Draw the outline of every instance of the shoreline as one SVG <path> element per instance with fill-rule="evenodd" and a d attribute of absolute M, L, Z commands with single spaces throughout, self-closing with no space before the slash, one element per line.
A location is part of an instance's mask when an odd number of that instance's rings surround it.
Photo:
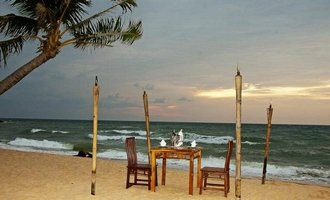
<path fill-rule="evenodd" d="M 166 186 L 161 185 L 156 188 L 156 192 L 151 192 L 144 186 L 133 186 L 128 189 L 125 188 L 126 178 L 126 160 L 97 159 L 96 192 L 95 196 L 91 195 L 91 175 L 92 159 L 80 157 L 31 152 L 27 152 L 3 149 L 0 149 L 0 168 L 1 172 L 0 179 L 0 199 L 89 199 L 129 199 L 133 200 L 144 199 L 158 199 L 162 200 L 175 199 L 235 199 L 235 182 L 234 177 L 231 177 L 231 190 L 228 194 L 228 198 L 223 197 L 223 192 L 205 190 L 202 195 L 199 195 L 199 189 L 194 187 L 194 196 L 188 195 L 188 173 L 182 169 L 167 168 Z M 267 180 L 266 184 L 262 185 L 260 179 L 248 178 L 242 178 L 242 199 L 252 199 L 256 200 L 267 199 L 330 199 L 330 187 L 309 184 L 305 184 L 274 180 Z M 196 179 L 194 179 L 194 186 L 196 185 Z"/>

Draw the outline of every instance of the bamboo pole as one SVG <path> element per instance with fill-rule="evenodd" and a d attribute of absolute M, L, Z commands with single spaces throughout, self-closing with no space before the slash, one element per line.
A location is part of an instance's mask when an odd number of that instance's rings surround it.
<path fill-rule="evenodd" d="M 240 72 L 237 68 L 237 73 L 235 77 L 236 100 L 236 168 L 235 187 L 235 192 L 236 200 L 240 200 L 241 198 L 241 113 L 242 93 L 242 75 L 241 77 Z"/>
<path fill-rule="evenodd" d="M 96 76 L 95 83 L 93 90 L 93 138 L 92 157 L 92 169 L 91 188 L 91 194 L 94 195 L 95 195 L 96 176 L 96 170 L 97 152 L 97 137 L 98 119 L 98 109 L 99 91 L 98 80 Z"/>
<path fill-rule="evenodd" d="M 145 125 L 146 129 L 147 143 L 148 159 L 149 164 L 151 164 L 151 158 L 150 153 L 151 145 L 150 136 L 149 119 L 148 101 L 148 97 L 146 93 L 146 91 L 144 91 L 143 96 L 144 105 L 145 117 Z"/>
<path fill-rule="evenodd" d="M 270 104 L 268 109 L 267 107 L 267 130 L 266 134 L 265 151 L 264 158 L 263 171 L 262 180 L 262 184 L 265 184 L 266 175 L 267 169 L 266 171 L 267 166 L 267 162 L 269 157 L 270 139 L 272 124 L 272 117 L 273 109 L 271 104 Z"/>

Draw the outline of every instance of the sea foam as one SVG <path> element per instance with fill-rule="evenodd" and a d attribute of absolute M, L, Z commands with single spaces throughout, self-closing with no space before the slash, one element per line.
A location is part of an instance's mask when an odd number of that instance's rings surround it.
<path fill-rule="evenodd" d="M 97 138 L 99 141 L 112 140 L 118 140 L 125 141 L 126 138 L 130 136 L 122 135 L 117 135 L 113 136 L 103 135 L 98 134 L 97 137 Z M 135 136 L 136 139 L 145 140 L 146 140 L 146 137 L 139 136 Z M 88 134 L 89 139 L 90 138 L 93 138 L 93 134 Z"/>
<path fill-rule="evenodd" d="M 15 138 L 15 140 L 8 142 L 9 145 L 27 147 L 31 147 L 45 149 L 65 149 L 69 150 L 73 149 L 73 145 L 69 144 L 62 143 L 55 141 L 41 140 L 43 141 L 30 139 L 22 138 Z"/>
<path fill-rule="evenodd" d="M 229 140 L 233 140 L 233 137 L 229 136 L 215 136 L 201 135 L 194 133 L 184 133 L 184 141 L 187 142 L 191 142 L 195 140 L 198 143 L 215 144 L 227 144 Z"/>
<path fill-rule="evenodd" d="M 127 134 L 125 135 L 131 134 L 135 134 L 133 133 L 143 136 L 144 134 L 144 136 L 146 135 L 146 131 L 142 130 L 118 130 L 114 129 L 116 130 L 112 130 L 113 132 L 123 134 Z M 152 134 L 152 132 L 149 133 Z"/>
<path fill-rule="evenodd" d="M 70 132 L 68 131 L 54 130 L 53 130 L 52 133 L 59 133 L 66 134 Z"/>
<path fill-rule="evenodd" d="M 30 133 L 31 132 L 32 133 L 42 132 L 45 132 L 47 130 L 42 129 L 35 128 L 31 129 Z"/>

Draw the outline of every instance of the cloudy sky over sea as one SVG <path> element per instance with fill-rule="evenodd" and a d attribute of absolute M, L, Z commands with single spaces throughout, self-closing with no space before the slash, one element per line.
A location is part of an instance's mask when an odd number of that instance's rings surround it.
<path fill-rule="evenodd" d="M 203 1 L 191 0 L 139 0 L 137 8 L 127 15 L 129 19 L 143 20 L 143 38 L 130 46 L 116 44 L 111 48 L 82 51 L 70 47 L 64 48 L 57 57 L 42 66 L 0 97 L 0 118 L 35 118 L 92 119 L 92 89 L 96 75 L 101 88 L 99 118 L 109 120 L 144 120 L 144 114 L 142 96 L 144 89 L 149 95 L 150 121 L 235 122 L 235 98 L 234 77 L 236 73 L 237 65 L 243 77 L 242 123 L 266 123 L 266 109 L 271 103 L 274 108 L 273 123 L 298 124 L 330 124 L 330 0 L 283 0 L 271 1 L 255 0 L 243 1 L 207 0 Z M 35 56 L 36 44 L 31 43 L 26 45 L 21 55 L 10 57 L 7 68 L 0 68 L 0 80 Z M 91 12 L 105 8 L 109 1 L 92 1 L 95 5 Z M 0 15 L 8 14 L 9 10 L 2 0 L 0 8 Z"/>

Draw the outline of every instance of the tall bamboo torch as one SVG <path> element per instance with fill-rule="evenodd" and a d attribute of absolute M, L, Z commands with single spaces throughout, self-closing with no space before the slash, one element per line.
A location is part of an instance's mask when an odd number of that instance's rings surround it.
<path fill-rule="evenodd" d="M 264 158 L 263 171 L 262 180 L 262 184 L 265 184 L 266 175 L 267 169 L 266 171 L 267 166 L 267 162 L 269 157 L 270 139 L 272 123 L 272 117 L 273 109 L 271 104 L 270 104 L 268 109 L 267 107 L 267 130 L 266 134 L 265 151 Z"/>
<path fill-rule="evenodd" d="M 97 152 L 97 137 L 98 119 L 98 109 L 99 93 L 99 89 L 97 75 L 95 79 L 95 84 L 93 88 L 93 138 L 92 157 L 92 169 L 91 188 L 91 194 L 94 195 L 95 195 L 96 176 L 96 170 Z"/>
<path fill-rule="evenodd" d="M 240 200 L 241 198 L 241 113 L 242 93 L 242 75 L 241 77 L 240 72 L 237 67 L 237 73 L 235 77 L 236 98 L 236 169 L 235 188 L 235 192 L 236 200 Z"/>
<path fill-rule="evenodd" d="M 148 97 L 146 93 L 146 91 L 144 91 L 143 96 L 144 105 L 145 117 L 146 137 L 147 135 L 147 143 L 148 159 L 150 165 L 151 163 L 151 158 L 150 153 L 151 145 L 150 136 L 149 119 L 148 102 Z"/>

